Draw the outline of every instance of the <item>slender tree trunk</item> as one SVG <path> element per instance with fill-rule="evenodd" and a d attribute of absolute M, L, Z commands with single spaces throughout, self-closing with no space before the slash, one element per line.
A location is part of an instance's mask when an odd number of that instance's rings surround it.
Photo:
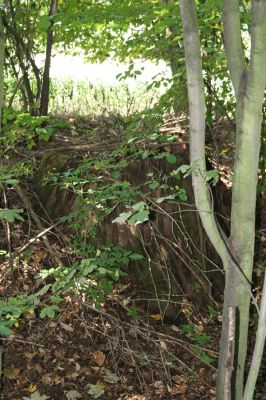
<path fill-rule="evenodd" d="M 28 112 L 29 110 L 27 95 L 25 91 L 25 87 L 23 83 L 23 76 L 19 77 L 18 73 L 15 66 L 13 58 L 11 56 L 7 50 L 6 48 L 6 57 L 9 61 L 10 64 L 13 71 L 13 74 L 18 84 L 18 82 L 20 82 L 18 86 L 19 90 L 20 90 L 23 102 L 23 106 L 24 112 Z"/>
<path fill-rule="evenodd" d="M 23 82 L 28 99 L 27 100 L 31 114 L 36 115 L 36 105 L 39 105 L 40 99 L 41 88 L 41 84 L 40 71 L 35 62 L 32 56 L 30 49 L 28 45 L 20 34 L 19 30 L 16 23 L 16 14 L 14 10 L 12 0 L 8 2 L 9 13 L 8 15 L 8 19 L 6 15 L 3 15 L 3 23 L 6 29 L 9 33 L 13 39 L 16 55 L 21 69 L 23 74 Z M 30 66 L 36 79 L 36 83 L 37 89 L 35 94 L 32 90 L 28 76 L 28 70 Z M 18 2 L 17 7 L 20 6 Z"/>
<path fill-rule="evenodd" d="M 27 101 L 30 113 L 34 114 L 36 110 L 35 105 L 35 101 L 34 94 L 32 90 L 28 74 L 27 68 L 24 61 L 19 39 L 19 35 L 15 35 L 13 34 L 13 30 L 10 30 L 10 26 L 7 22 L 6 17 L 3 17 L 3 23 L 6 28 L 6 30 L 10 32 L 11 33 L 13 37 L 13 41 L 15 49 L 15 54 L 22 73 L 23 79 L 23 83 L 27 97 Z M 13 60 L 13 65 L 15 64 Z M 10 59 L 12 58 L 10 55 Z"/>
<path fill-rule="evenodd" d="M 53 39 L 53 26 L 52 22 L 47 32 L 46 53 L 46 54 L 43 77 L 42 86 L 40 106 L 40 115 L 47 115 L 48 113 L 49 98 L 50 74 L 51 55 L 52 51 Z M 50 16 L 52 17 L 56 12 L 57 6 L 57 0 L 51 0 L 49 15 Z"/>
<path fill-rule="evenodd" d="M 5 38 L 3 26 L 2 17 L 2 12 L 0 8 L 0 136 L 2 132 L 2 111 L 4 100 L 4 69 L 5 51 Z"/>
<path fill-rule="evenodd" d="M 230 267 L 227 271 L 224 308 L 223 314 L 225 319 L 228 314 L 228 307 L 232 306 L 236 308 L 237 324 L 235 354 L 235 369 L 233 379 L 233 394 L 235 400 L 242 400 L 244 384 L 244 372 L 247 349 L 249 317 L 250 293 L 244 283 L 245 281 L 251 283 L 253 266 L 255 233 L 255 219 L 258 169 L 261 137 L 262 109 L 266 76 L 265 66 L 266 60 L 266 2 L 262 0 L 254 1 L 252 5 L 251 30 L 251 48 L 250 63 L 247 68 L 245 64 L 241 40 L 239 6 L 238 0 L 224 0 L 223 7 L 225 46 L 229 70 L 237 99 L 236 122 L 236 149 L 234 169 L 231 217 L 231 224 L 230 245 L 232 254 L 238 265 L 241 273 L 236 275 L 234 270 Z M 227 321 L 225 321 L 222 331 L 218 367 L 217 394 L 217 400 L 223 400 L 224 374 L 226 367 L 226 360 L 222 350 L 228 339 L 226 329 Z"/>

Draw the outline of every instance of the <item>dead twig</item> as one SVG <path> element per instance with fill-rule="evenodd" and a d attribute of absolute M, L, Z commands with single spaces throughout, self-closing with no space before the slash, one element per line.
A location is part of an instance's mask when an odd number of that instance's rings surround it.
<path fill-rule="evenodd" d="M 28 198 L 27 194 L 20 188 L 22 187 L 17 186 L 15 190 L 17 190 L 16 191 L 20 197 L 25 207 L 29 212 L 36 225 L 41 232 L 45 231 L 45 230 L 39 218 L 32 208 L 30 200 Z M 62 264 L 60 259 L 51 246 L 47 236 L 46 234 L 47 232 L 40 236 L 43 237 L 43 240 L 48 251 L 54 259 L 58 265 Z"/>

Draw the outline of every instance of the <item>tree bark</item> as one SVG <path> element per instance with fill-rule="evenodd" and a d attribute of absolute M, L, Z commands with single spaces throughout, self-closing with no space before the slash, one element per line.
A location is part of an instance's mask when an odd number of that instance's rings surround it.
<path fill-rule="evenodd" d="M 46 53 L 46 54 L 43 77 L 42 86 L 40 106 L 40 115 L 47 115 L 48 113 L 49 98 L 50 74 L 51 55 L 52 51 L 53 39 L 53 24 L 51 21 L 51 24 L 47 32 Z M 51 0 L 49 15 L 51 18 L 56 13 L 57 5 L 57 0 Z"/>
<path fill-rule="evenodd" d="M 2 11 L 0 8 L 0 136 L 2 133 L 2 111 L 4 100 L 4 69 L 5 51 L 5 38 L 3 26 L 2 17 Z"/>
<path fill-rule="evenodd" d="M 240 43 L 240 32 L 239 13 L 239 5 L 238 0 L 224 0 L 224 10 L 231 7 L 236 11 L 231 10 L 230 15 L 224 25 L 225 45 L 229 70 L 234 87 L 237 101 L 236 118 L 236 150 L 234 168 L 232 199 L 230 245 L 233 256 L 237 263 L 242 275 L 238 274 L 231 268 L 227 270 L 224 309 L 224 318 L 228 313 L 228 307 L 232 306 L 236 308 L 237 321 L 235 357 L 236 362 L 233 379 L 234 399 L 242 400 L 244 383 L 244 371 L 247 349 L 250 298 L 250 294 L 243 282 L 243 278 L 250 283 L 252 279 L 255 233 L 255 220 L 257 185 L 257 181 L 261 136 L 262 108 L 266 77 L 265 65 L 266 61 L 266 2 L 262 0 L 253 1 L 252 5 L 251 28 L 251 44 L 250 65 L 246 67 L 241 56 Z M 218 368 L 217 392 L 218 392 L 217 400 L 223 400 L 223 385 L 226 362 L 222 349 L 228 339 L 224 325 L 222 330 Z M 224 21 L 228 15 L 224 15 Z"/>

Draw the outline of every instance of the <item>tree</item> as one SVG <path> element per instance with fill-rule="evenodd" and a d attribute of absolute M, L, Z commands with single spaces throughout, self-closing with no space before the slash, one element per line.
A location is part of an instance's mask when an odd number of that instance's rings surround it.
<path fill-rule="evenodd" d="M 5 5 L 6 11 L 3 15 L 3 24 L 6 30 L 7 42 L 6 51 L 7 69 L 16 82 L 22 96 L 24 105 L 24 109 L 34 115 L 46 115 L 48 111 L 49 89 L 49 77 L 52 47 L 54 39 L 54 18 L 57 8 L 58 0 L 26 2 L 20 1 L 6 0 Z M 36 62 L 36 56 L 45 50 L 46 55 L 45 58 L 43 72 Z"/>
<path fill-rule="evenodd" d="M 46 50 L 46 54 L 44 68 L 42 83 L 41 93 L 40 106 L 40 115 L 46 115 L 48 114 L 49 92 L 49 81 L 50 71 L 51 57 L 53 41 L 53 18 L 57 8 L 57 0 L 51 0 L 50 8 L 49 12 L 49 16 L 51 19 L 50 25 L 47 31 Z"/>
<path fill-rule="evenodd" d="M 0 134 L 1 136 L 2 124 L 1 125 L 2 117 L 2 111 L 4 96 L 4 70 L 5 50 L 5 37 L 2 19 L 2 10 L 0 7 Z"/>
<path fill-rule="evenodd" d="M 182 20 L 189 101 L 190 127 L 190 159 L 193 171 L 192 177 L 196 203 L 203 225 L 213 245 L 222 259 L 225 275 L 225 284 L 222 331 L 220 345 L 217 385 L 217 400 L 233 398 L 237 400 L 244 399 L 252 399 L 260 361 L 255 356 L 261 357 L 266 333 L 265 302 L 265 292 L 262 299 L 253 364 L 244 390 L 244 371 L 247 349 L 250 299 L 254 251 L 257 180 L 261 135 L 262 109 L 266 79 L 266 2 L 262 0 L 253 0 L 250 19 L 251 43 L 249 62 L 246 64 L 241 35 L 240 9 L 238 0 L 223 0 L 224 44 L 230 75 L 234 89 L 236 101 L 236 145 L 231 212 L 231 223 L 230 236 L 226 237 L 215 217 L 211 198 L 206 180 L 205 149 L 205 104 L 200 43 L 195 1 L 191 0 L 180 0 L 180 11 Z M 232 339 L 232 330 L 230 325 L 235 325 L 235 331 Z"/>

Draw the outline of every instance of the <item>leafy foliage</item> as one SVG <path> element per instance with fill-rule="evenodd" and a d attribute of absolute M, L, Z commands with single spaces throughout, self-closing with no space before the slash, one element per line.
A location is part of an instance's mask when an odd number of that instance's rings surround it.
<path fill-rule="evenodd" d="M 38 117 L 34 117 L 27 113 L 23 113 L 7 107 L 3 112 L 3 120 L 2 118 L 4 136 L 1 137 L 0 140 L 5 147 L 12 147 L 19 144 L 25 144 L 29 150 L 38 144 L 37 143 L 49 141 L 58 128 L 68 127 L 69 125 L 62 120 L 53 120 L 46 116 Z"/>

